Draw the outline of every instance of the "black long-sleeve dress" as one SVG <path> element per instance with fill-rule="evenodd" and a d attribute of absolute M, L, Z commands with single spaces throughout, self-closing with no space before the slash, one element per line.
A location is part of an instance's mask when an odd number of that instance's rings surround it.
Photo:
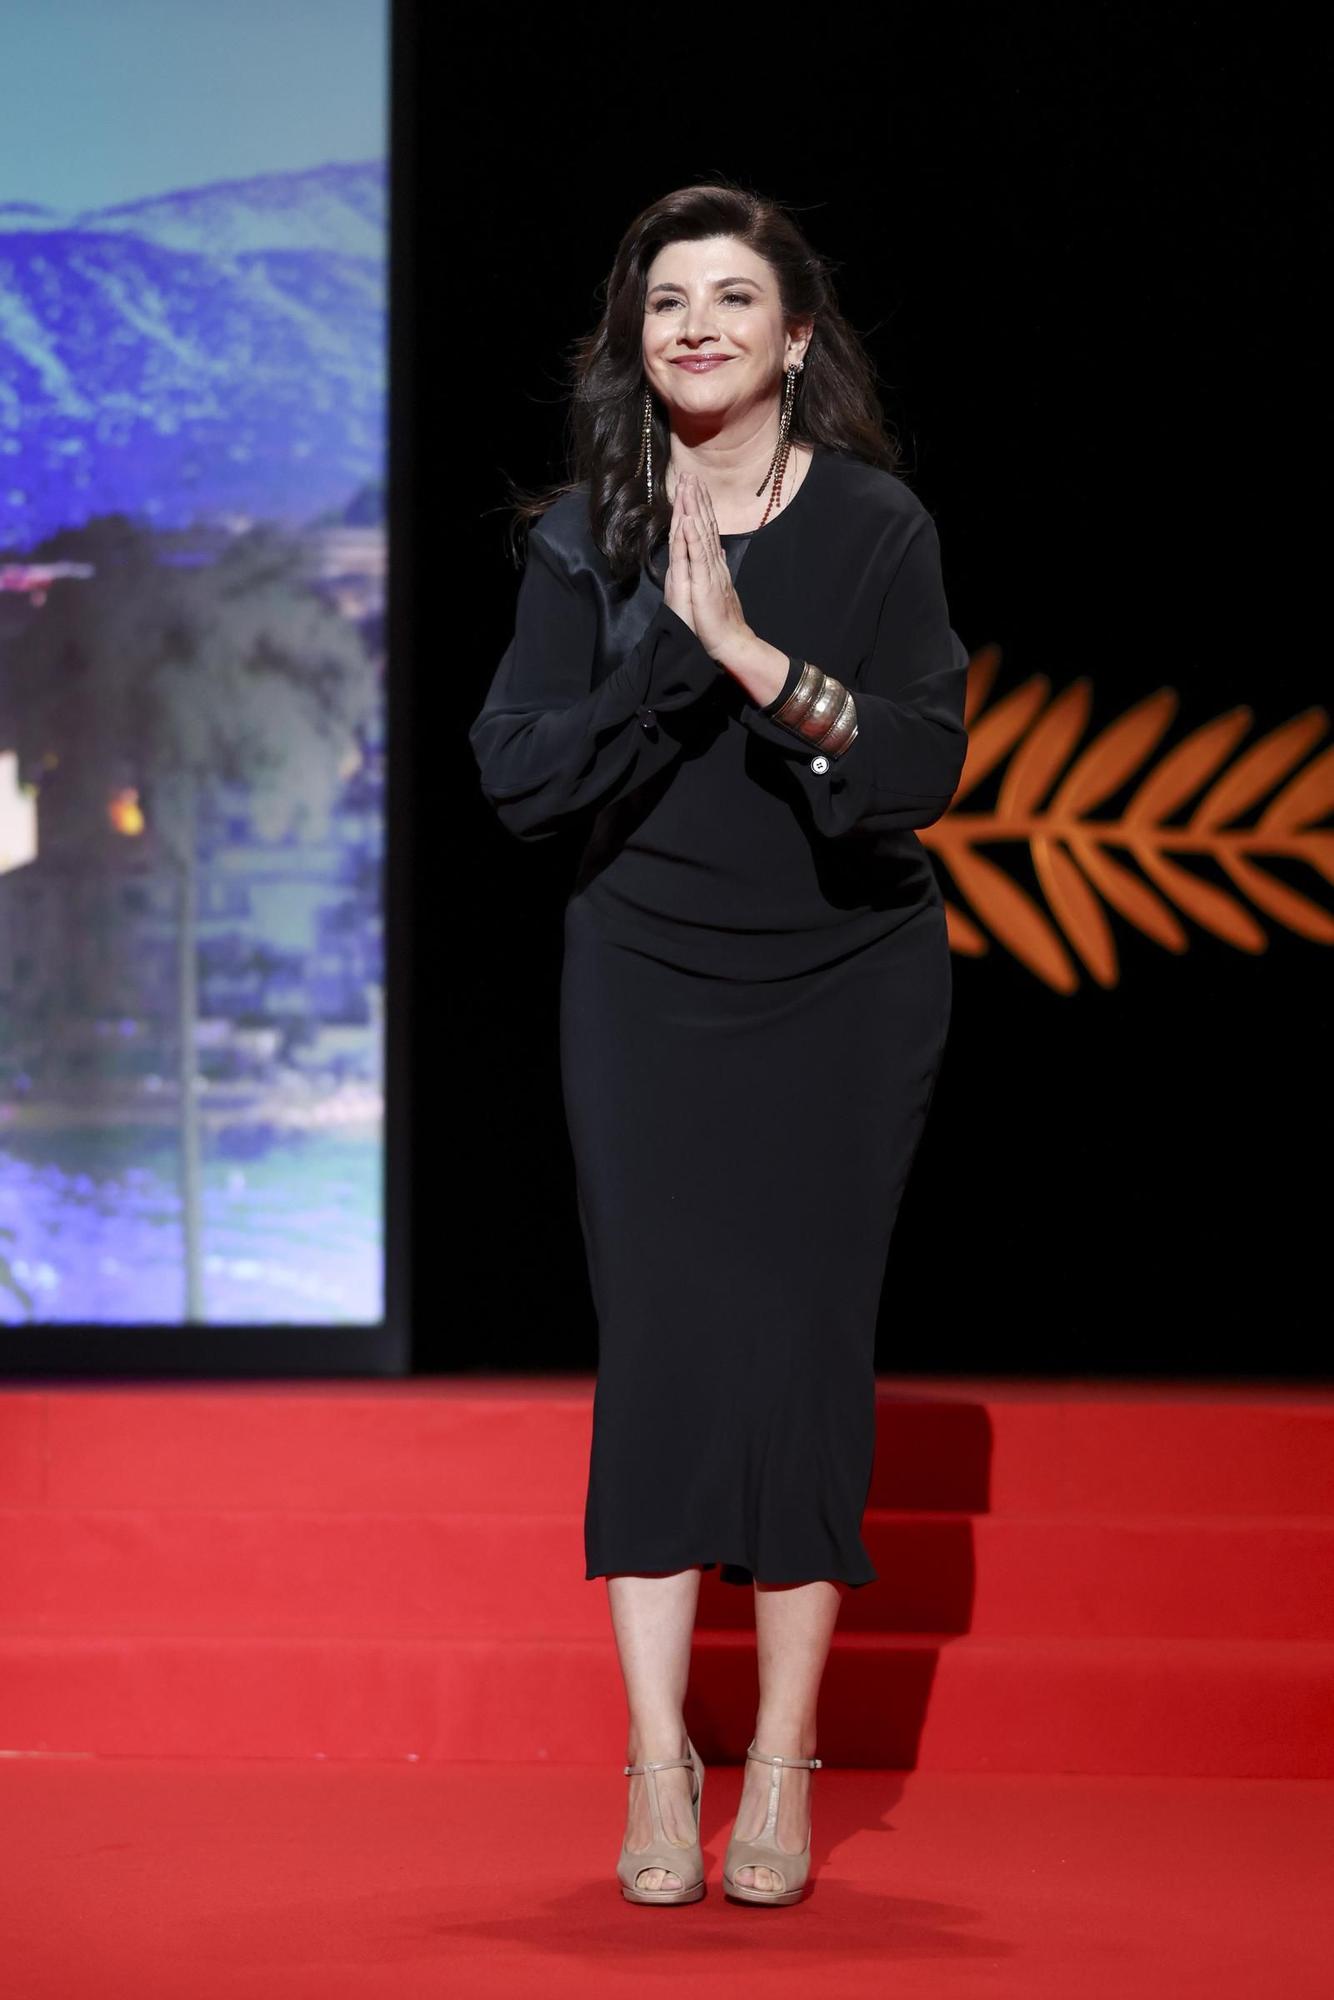
<path fill-rule="evenodd" d="M 942 1059 L 953 992 L 941 892 L 915 831 L 946 811 L 963 767 L 967 651 L 950 626 L 934 520 L 898 476 L 819 445 L 787 509 L 751 534 L 721 537 L 748 625 L 792 659 L 785 687 L 763 708 L 705 650 L 648 569 L 619 589 L 590 533 L 584 489 L 561 497 L 531 529 L 513 636 L 470 733 L 484 794 L 515 835 L 534 840 L 584 820 L 589 832 L 565 913 L 560 1010 L 561 1077 L 600 1344 L 585 1520 L 586 1577 L 715 1565 L 730 1583 L 876 1579 L 860 1530 L 874 1458 L 874 1339 L 891 1231 Z M 854 690 L 859 734 L 832 760 L 773 717 L 809 659 Z"/>

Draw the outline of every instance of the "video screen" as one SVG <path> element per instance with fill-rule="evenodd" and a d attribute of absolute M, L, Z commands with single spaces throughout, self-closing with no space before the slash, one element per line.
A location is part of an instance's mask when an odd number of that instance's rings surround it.
<path fill-rule="evenodd" d="M 373 1323 L 383 1318 L 384 866 L 386 776 L 387 0 L 272 0 L 217 8 L 101 0 L 27 11 L 0 149 L 0 1321 L 22 1323 Z"/>

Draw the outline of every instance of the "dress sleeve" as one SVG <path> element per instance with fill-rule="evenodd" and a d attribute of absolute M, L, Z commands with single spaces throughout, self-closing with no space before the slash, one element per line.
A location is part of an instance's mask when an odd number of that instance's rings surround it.
<path fill-rule="evenodd" d="M 570 817 L 641 785 L 680 754 L 681 741 L 669 730 L 658 727 L 657 715 L 689 706 L 717 682 L 722 670 L 683 619 L 663 601 L 635 647 L 596 687 L 592 686 L 598 623 L 594 599 L 537 530 L 533 530 L 517 599 L 514 634 L 468 735 L 485 796 L 507 828 L 522 839 L 540 839 L 557 833 Z"/>
<path fill-rule="evenodd" d="M 821 756 L 818 745 L 775 720 L 773 712 L 795 689 L 801 662 L 792 662 L 781 694 L 764 707 L 749 704 L 742 709 L 743 725 L 785 755 L 810 803 L 815 827 L 830 836 L 929 826 L 945 813 L 959 782 L 968 745 L 963 719 L 968 667 L 967 651 L 950 626 L 935 523 L 925 511 L 913 525 L 891 575 L 881 605 L 873 648 L 859 682 L 852 687 L 850 663 L 824 657 L 814 663 L 852 688 L 859 732 L 840 755 Z"/>

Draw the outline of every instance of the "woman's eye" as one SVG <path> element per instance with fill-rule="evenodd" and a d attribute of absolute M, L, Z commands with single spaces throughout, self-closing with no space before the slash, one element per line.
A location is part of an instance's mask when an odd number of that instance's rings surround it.
<path fill-rule="evenodd" d="M 749 305 L 752 301 L 750 295 L 734 293 L 724 294 L 724 302 L 735 299 L 744 305 Z M 654 309 L 656 312 L 660 312 L 664 306 L 681 303 L 676 299 L 668 298 L 658 302 Z"/>

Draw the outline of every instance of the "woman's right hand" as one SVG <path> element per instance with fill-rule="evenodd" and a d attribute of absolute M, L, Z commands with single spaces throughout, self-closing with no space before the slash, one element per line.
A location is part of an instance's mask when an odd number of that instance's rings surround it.
<path fill-rule="evenodd" d="M 679 477 L 672 505 L 672 517 L 669 535 L 669 563 L 664 589 L 664 601 L 694 632 L 695 628 L 691 600 L 690 567 L 683 518 L 681 483 Z"/>

